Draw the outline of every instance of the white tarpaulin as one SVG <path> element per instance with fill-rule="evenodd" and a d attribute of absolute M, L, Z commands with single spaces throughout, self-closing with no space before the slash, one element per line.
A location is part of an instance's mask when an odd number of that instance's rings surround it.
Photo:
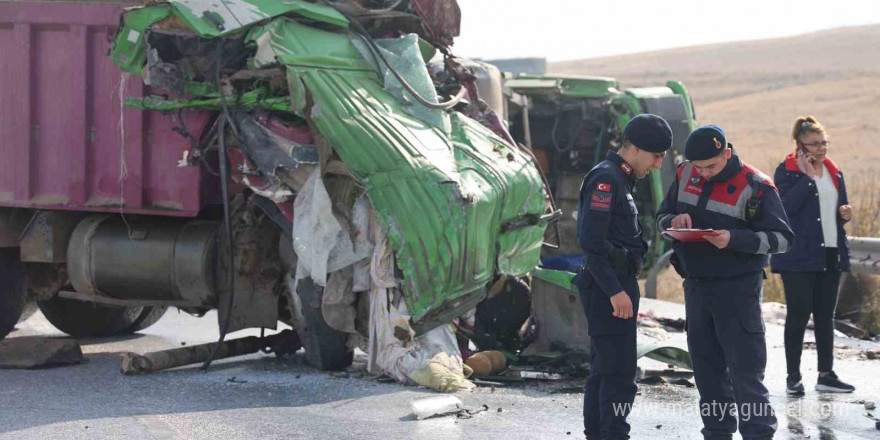
<path fill-rule="evenodd" d="M 439 326 L 423 335 L 413 338 L 405 303 L 401 299 L 396 306 L 393 299 L 398 284 L 393 272 L 393 256 L 390 244 L 381 228 L 373 225 L 374 250 L 370 268 L 373 286 L 370 291 L 370 313 L 368 357 L 367 369 L 373 374 L 385 373 L 402 382 L 411 381 L 438 391 L 449 392 L 474 388 L 473 383 L 466 379 L 464 373 L 464 363 L 459 352 L 455 336 L 450 325 Z"/>

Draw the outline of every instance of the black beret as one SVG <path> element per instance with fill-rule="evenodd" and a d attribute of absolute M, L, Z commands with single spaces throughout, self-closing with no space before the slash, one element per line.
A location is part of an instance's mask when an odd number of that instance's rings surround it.
<path fill-rule="evenodd" d="M 725 147 L 729 146 L 723 129 L 717 125 L 712 124 L 699 127 L 690 134 L 686 141 L 684 155 L 687 160 L 705 160 L 713 158 L 723 152 Z"/>
<path fill-rule="evenodd" d="M 624 137 L 635 146 L 643 150 L 656 153 L 664 152 L 672 146 L 673 133 L 669 125 L 663 118 L 653 114 L 641 114 L 632 118 L 627 124 L 624 130 Z"/>

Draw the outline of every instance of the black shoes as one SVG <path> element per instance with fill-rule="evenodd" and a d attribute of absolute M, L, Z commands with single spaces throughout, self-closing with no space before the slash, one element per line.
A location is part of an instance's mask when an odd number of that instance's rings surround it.
<path fill-rule="evenodd" d="M 802 383 L 801 376 L 799 375 L 788 375 L 786 383 L 787 385 L 787 394 L 790 396 L 803 396 L 805 393 L 805 389 Z"/>
<path fill-rule="evenodd" d="M 815 390 L 822 392 L 845 393 L 850 393 L 854 391 L 855 387 L 840 380 L 833 371 L 824 376 L 820 375 L 815 386 Z"/>

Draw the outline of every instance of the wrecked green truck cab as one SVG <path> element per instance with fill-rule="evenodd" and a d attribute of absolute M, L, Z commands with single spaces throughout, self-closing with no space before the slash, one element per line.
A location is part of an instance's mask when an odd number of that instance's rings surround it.
<path fill-rule="evenodd" d="M 174 83 L 173 97 L 167 94 L 130 98 L 126 105 L 143 110 L 171 112 L 190 107 L 215 112 L 267 111 L 309 128 L 315 137 L 321 165 L 342 161 L 346 175 L 362 188 L 393 247 L 400 285 L 417 334 L 446 323 L 474 306 L 485 297 L 485 286 L 498 274 L 524 276 L 538 263 L 546 227 L 552 213 L 541 175 L 530 154 L 459 111 L 422 108 L 378 59 L 362 38 L 354 35 L 348 18 L 328 5 L 298 1 L 223 0 L 220 4 L 196 0 L 161 3 L 126 10 L 111 53 L 113 61 L 127 72 L 144 76 L 151 84 Z M 432 52 L 425 41 L 412 34 L 397 38 L 374 40 L 389 60 L 422 95 L 438 100 L 423 56 Z M 216 47 L 216 53 L 228 61 L 181 62 L 180 54 L 154 43 L 163 39 L 183 45 L 181 38 Z M 177 71 L 172 79 L 158 74 Z"/>
<path fill-rule="evenodd" d="M 584 175 L 604 158 L 607 151 L 614 151 L 621 146 L 623 128 L 632 117 L 641 113 L 655 113 L 668 121 L 673 130 L 673 145 L 660 170 L 653 170 L 648 177 L 637 182 L 634 195 L 644 230 L 644 239 L 649 245 L 649 252 L 643 265 L 646 270 L 658 260 L 663 251 L 664 244 L 653 218 L 662 201 L 666 190 L 674 179 L 676 162 L 682 152 L 686 137 L 695 126 L 695 116 L 692 101 L 683 84 L 677 81 L 669 81 L 664 86 L 621 89 L 617 80 L 611 78 L 544 75 L 540 76 L 524 75 L 508 79 L 505 84 L 508 101 L 510 130 L 515 140 L 529 146 L 535 153 L 548 179 L 552 194 L 565 214 L 558 224 L 560 249 L 545 248 L 544 257 L 574 257 L 582 253 L 576 238 L 576 216 L 579 188 Z M 547 241 L 556 241 L 555 230 L 551 230 Z M 556 268 L 567 269 L 557 264 Z"/>

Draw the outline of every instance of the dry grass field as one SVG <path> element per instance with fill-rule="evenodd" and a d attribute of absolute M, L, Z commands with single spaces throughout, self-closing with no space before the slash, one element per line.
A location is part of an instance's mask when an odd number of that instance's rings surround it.
<path fill-rule="evenodd" d="M 785 38 L 699 46 L 603 58 L 554 63 L 549 66 L 551 73 L 614 77 L 625 87 L 659 85 L 670 79 L 682 80 L 693 97 L 699 123 L 717 123 L 727 131 L 728 137 L 744 160 L 772 175 L 777 165 L 794 147 L 789 136 L 793 119 L 800 114 L 812 114 L 827 126 L 832 144 L 829 154 L 844 170 L 856 220 L 847 226 L 848 234 L 858 236 L 880 236 L 880 25 L 836 29 Z M 659 294 L 661 298 L 681 301 L 680 279 L 671 270 L 661 277 Z M 870 292 L 861 292 L 854 302 L 860 302 L 876 316 L 880 310 L 877 288 Z M 784 302 L 780 280 L 774 276 L 765 282 L 765 299 Z M 866 325 L 877 326 L 876 319 Z"/>

